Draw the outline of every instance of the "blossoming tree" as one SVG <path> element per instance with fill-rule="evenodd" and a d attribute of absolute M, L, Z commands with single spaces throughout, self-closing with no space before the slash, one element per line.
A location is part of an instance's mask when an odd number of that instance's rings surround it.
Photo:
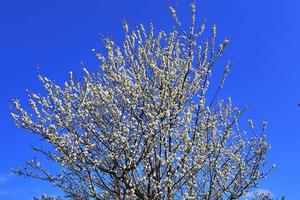
<path fill-rule="evenodd" d="M 152 24 L 147 32 L 142 24 L 135 30 L 130 30 L 124 21 L 125 42 L 120 48 L 112 40 L 106 39 L 104 43 L 107 52 L 103 54 L 94 50 L 100 62 L 100 68 L 97 72 L 91 73 L 85 69 L 83 78 L 77 82 L 70 71 L 70 78 L 62 87 L 45 77 L 38 76 L 48 94 L 29 93 L 29 100 L 32 111 L 27 113 L 18 100 L 14 100 L 15 109 L 12 114 L 17 126 L 38 135 L 50 144 L 51 148 L 46 149 L 34 147 L 34 149 L 59 165 L 60 169 L 55 171 L 45 167 L 35 159 L 28 161 L 28 168 L 14 170 L 18 174 L 48 181 L 63 192 L 66 198 L 77 199 L 228 199 L 240 198 L 257 185 L 259 180 L 265 177 L 269 171 L 263 169 L 266 162 L 265 155 L 269 148 L 264 133 L 266 123 L 263 123 L 262 129 L 258 134 L 249 120 L 251 135 L 241 130 L 238 125 L 239 119 L 244 111 L 233 106 L 230 98 L 223 100 L 218 96 L 229 70 L 230 63 L 226 64 L 220 83 L 213 96 L 208 94 L 212 71 L 215 65 L 228 43 L 227 38 L 220 44 L 216 46 L 216 26 L 212 25 L 210 38 L 204 41 L 205 23 L 198 28 L 195 21 L 196 6 L 194 2 L 190 3 L 191 12 L 191 25 L 187 31 L 183 28 L 174 8 L 169 7 L 177 27 L 169 33 L 162 31 L 156 32 Z"/>

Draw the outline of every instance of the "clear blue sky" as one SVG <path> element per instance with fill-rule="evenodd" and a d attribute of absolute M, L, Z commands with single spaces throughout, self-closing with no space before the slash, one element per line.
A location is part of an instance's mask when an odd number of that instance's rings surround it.
<path fill-rule="evenodd" d="M 51 1 L 47 0 L 10 0 L 0 2 L 0 145 L 0 200 L 14 200 L 29 199 L 34 195 L 39 195 L 43 193 L 54 193 L 53 189 L 38 181 L 34 181 L 8 174 L 8 170 L 13 167 L 24 166 L 26 161 L 36 155 L 30 149 L 31 145 L 40 143 L 39 139 L 23 130 L 17 129 L 9 115 L 10 109 L 10 100 L 15 97 L 19 97 L 23 103 L 27 100 L 25 89 L 41 90 L 37 77 L 37 65 L 43 74 L 60 83 L 67 79 L 68 71 L 73 70 L 77 75 L 81 73 L 81 61 L 85 63 L 93 70 L 97 69 L 97 61 L 90 49 L 101 47 L 100 33 L 114 38 L 118 41 L 122 40 L 121 19 L 127 19 L 132 26 L 142 23 L 153 22 L 156 27 L 170 29 L 173 22 L 167 10 L 167 0 L 90 0 L 86 1 L 70 0 Z M 299 0 L 200 0 L 198 4 L 198 19 L 202 20 L 207 17 L 208 23 L 217 22 L 220 40 L 226 36 L 231 40 L 231 44 L 224 55 L 225 59 L 229 59 L 234 63 L 222 95 L 232 97 L 233 101 L 238 105 L 250 104 L 250 108 L 246 116 L 253 118 L 257 125 L 262 120 L 268 120 L 268 140 L 272 146 L 272 150 L 268 155 L 269 164 L 276 163 L 277 168 L 267 179 L 261 182 L 260 188 L 269 190 L 276 196 L 284 195 L 289 199 L 300 199 L 300 153 L 300 109 L 297 105 L 300 101 L 300 4 Z M 184 19 L 188 19 L 187 0 L 179 0 L 179 12 Z"/>

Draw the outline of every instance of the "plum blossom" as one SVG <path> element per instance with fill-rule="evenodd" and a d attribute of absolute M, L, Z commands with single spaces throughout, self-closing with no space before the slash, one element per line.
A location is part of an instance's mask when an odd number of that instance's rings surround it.
<path fill-rule="evenodd" d="M 156 31 L 152 24 L 148 31 L 143 25 L 132 31 L 126 22 L 123 23 L 125 38 L 123 45 L 119 46 L 109 39 L 104 40 L 105 54 L 93 49 L 100 63 L 100 69 L 92 73 L 85 68 L 82 80 L 73 80 L 74 73 L 70 72 L 68 80 L 62 87 L 44 76 L 38 76 L 46 91 L 46 95 L 35 93 L 29 95 L 30 112 L 25 110 L 18 100 L 14 100 L 15 110 L 11 114 L 17 126 L 39 136 L 52 146 L 48 149 L 34 147 L 35 150 L 60 166 L 59 170 L 52 172 L 35 158 L 27 162 L 28 167 L 15 170 L 16 173 L 50 182 L 64 192 L 66 198 L 78 199 L 236 199 L 243 196 L 270 172 L 263 167 L 266 163 L 265 156 L 270 147 L 266 141 L 265 132 L 266 122 L 260 132 L 255 129 L 253 122 L 249 119 L 250 135 L 239 127 L 239 121 L 245 110 L 233 106 L 231 99 L 221 99 L 219 95 L 230 68 L 230 61 L 226 65 L 218 88 L 211 87 L 212 75 L 218 60 L 230 41 L 226 38 L 218 46 L 216 41 L 217 29 L 216 25 L 212 26 L 211 37 L 203 41 L 205 24 L 196 27 L 196 4 L 192 1 L 191 5 L 192 21 L 189 31 L 185 31 L 174 8 L 170 7 L 177 28 L 169 33 L 165 31 Z M 213 96 L 209 90 L 216 90 Z"/>

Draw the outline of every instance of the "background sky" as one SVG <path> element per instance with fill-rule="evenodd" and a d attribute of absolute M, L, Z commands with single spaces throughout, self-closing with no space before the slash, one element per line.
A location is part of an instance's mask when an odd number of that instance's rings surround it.
<path fill-rule="evenodd" d="M 82 72 L 82 61 L 92 70 L 97 70 L 97 61 L 90 49 L 102 47 L 100 33 L 113 38 L 120 44 L 122 37 L 121 20 L 126 18 L 133 27 L 141 23 L 148 24 L 152 21 L 157 29 L 172 29 L 173 21 L 169 14 L 167 0 L 88 0 L 84 1 L 76 0 L 62 0 L 58 1 L 42 0 L 11 0 L 0 2 L 0 154 L 0 200 L 15 200 L 32 199 L 32 196 L 44 193 L 55 194 L 55 190 L 42 182 L 15 176 L 9 173 L 9 169 L 25 165 L 25 161 L 35 156 L 30 147 L 35 144 L 41 144 L 38 137 L 32 135 L 23 130 L 17 129 L 9 115 L 11 98 L 18 97 L 24 104 L 27 99 L 25 89 L 41 91 L 41 87 L 37 79 L 37 65 L 42 74 L 60 83 L 68 78 L 68 71 L 73 70 L 78 77 Z M 300 101 L 300 52 L 300 0 L 198 0 L 198 19 L 200 24 L 205 17 L 209 24 L 216 22 L 218 26 L 218 37 L 221 41 L 226 35 L 231 42 L 222 58 L 233 61 L 233 66 L 221 96 L 231 96 L 234 103 L 240 106 L 250 103 L 250 108 L 245 117 L 251 117 L 258 126 L 262 120 L 267 120 L 269 125 L 267 131 L 268 141 L 272 145 L 272 149 L 268 155 L 269 164 L 276 163 L 276 170 L 261 183 L 259 189 L 271 191 L 274 196 L 284 195 L 289 199 L 299 199 L 300 195 L 300 154 L 300 109 L 297 105 Z M 184 22 L 188 22 L 187 0 L 179 0 L 177 9 Z"/>

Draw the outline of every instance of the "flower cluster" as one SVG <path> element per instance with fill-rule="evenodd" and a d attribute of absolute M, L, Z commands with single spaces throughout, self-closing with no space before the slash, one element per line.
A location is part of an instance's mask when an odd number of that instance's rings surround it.
<path fill-rule="evenodd" d="M 268 172 L 264 172 L 262 168 L 265 164 L 265 155 L 270 146 L 266 142 L 264 131 L 265 123 L 261 133 L 256 133 L 252 121 L 248 120 L 253 133 L 253 137 L 240 130 L 237 122 L 244 111 L 232 106 L 231 99 L 221 100 L 218 95 L 229 71 L 230 62 L 226 65 L 223 76 L 214 95 L 208 92 L 213 68 L 229 42 L 226 38 L 215 51 L 217 26 L 213 25 L 211 38 L 202 43 L 198 38 L 203 36 L 205 27 L 204 23 L 196 32 L 195 18 L 196 6 L 191 2 L 192 22 L 188 32 L 184 30 L 174 8 L 170 8 L 178 28 L 170 33 L 162 31 L 156 32 L 152 24 L 147 32 L 142 24 L 137 30 L 130 31 L 126 22 L 124 22 L 125 38 L 123 46 L 119 47 L 111 40 L 105 40 L 106 55 L 93 50 L 100 62 L 100 69 L 93 74 L 84 68 L 84 77 L 79 81 L 75 81 L 71 71 L 70 78 L 62 87 L 43 76 L 39 77 L 48 95 L 29 93 L 29 101 L 33 112 L 29 113 L 20 105 L 18 100 L 14 100 L 15 110 L 12 116 L 18 126 L 38 135 L 53 146 L 50 150 L 33 148 L 61 166 L 61 171 L 51 174 L 36 160 L 28 161 L 29 168 L 16 170 L 17 173 L 51 182 L 69 197 L 75 199 L 236 199 L 244 195 L 251 188 L 257 186 L 258 180 L 265 177 Z"/>

